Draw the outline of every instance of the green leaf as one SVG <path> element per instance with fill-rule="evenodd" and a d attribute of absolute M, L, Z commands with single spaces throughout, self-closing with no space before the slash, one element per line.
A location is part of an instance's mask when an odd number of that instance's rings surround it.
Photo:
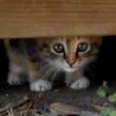
<path fill-rule="evenodd" d="M 116 102 L 116 93 L 111 94 L 108 98 L 109 102 L 113 103 Z"/>
<path fill-rule="evenodd" d="M 112 110 L 109 108 L 104 108 L 105 109 L 102 109 L 100 114 L 102 115 L 100 116 L 109 116 L 109 114 Z"/>
<path fill-rule="evenodd" d="M 102 115 L 100 116 L 116 116 L 116 111 L 111 109 L 112 108 L 106 108 L 102 109 L 102 110 L 100 114 Z"/>
<path fill-rule="evenodd" d="M 105 98 L 107 94 L 108 85 L 106 81 L 103 81 L 103 82 L 102 86 L 99 87 L 97 91 L 98 96 L 102 98 Z"/>
<path fill-rule="evenodd" d="M 106 90 L 107 89 L 102 86 L 100 86 L 97 91 L 98 96 L 102 98 L 105 98 L 107 94 Z"/>
<path fill-rule="evenodd" d="M 110 114 L 110 116 L 116 116 L 116 111 L 112 111 Z"/>

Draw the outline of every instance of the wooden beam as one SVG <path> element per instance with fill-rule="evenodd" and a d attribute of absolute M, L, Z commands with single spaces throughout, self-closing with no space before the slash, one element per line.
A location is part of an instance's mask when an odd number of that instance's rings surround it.
<path fill-rule="evenodd" d="M 116 34 L 116 0 L 0 0 L 0 38 L 9 38 L 7 37 L 15 38 L 26 37 L 49 36 L 70 35 L 112 35 Z"/>

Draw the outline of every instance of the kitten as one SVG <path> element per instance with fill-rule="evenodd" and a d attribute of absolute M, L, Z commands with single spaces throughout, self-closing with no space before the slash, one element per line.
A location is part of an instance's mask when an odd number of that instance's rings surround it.
<path fill-rule="evenodd" d="M 33 91 L 46 91 L 51 89 L 53 84 L 53 81 L 58 74 L 62 71 L 65 73 L 65 82 L 67 86 L 73 89 L 84 89 L 88 87 L 90 83 L 89 81 L 83 74 L 84 69 L 87 64 L 91 62 L 95 59 L 97 54 L 99 51 L 102 42 L 102 38 L 100 37 L 86 37 L 83 36 L 79 37 L 61 37 L 42 39 L 44 38 L 35 39 L 21 40 L 23 39 L 17 40 L 4 40 L 4 41 L 7 51 L 9 59 L 9 68 L 8 81 L 9 85 L 20 84 L 27 81 L 29 82 L 30 88 Z"/>

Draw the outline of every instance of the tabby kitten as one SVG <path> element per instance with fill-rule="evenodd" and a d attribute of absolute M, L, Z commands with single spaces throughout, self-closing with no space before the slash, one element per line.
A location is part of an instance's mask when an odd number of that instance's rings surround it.
<path fill-rule="evenodd" d="M 9 59 L 9 67 L 8 82 L 10 85 L 19 84 L 24 83 L 22 82 L 28 81 L 30 86 L 31 91 L 44 91 L 49 90 L 52 88 L 53 82 L 57 74 L 58 75 L 62 70 L 65 74 L 65 82 L 67 86 L 73 89 L 84 89 L 88 87 L 90 82 L 89 81 L 83 74 L 84 69 L 87 64 L 91 62 L 96 58 L 96 54 L 97 54 L 100 48 L 102 42 L 102 38 L 98 37 L 86 37 L 83 36 L 79 37 L 57 37 L 52 39 L 50 38 L 45 39 L 41 38 L 40 39 L 16 40 L 4 40 L 5 46 L 6 46 Z"/>

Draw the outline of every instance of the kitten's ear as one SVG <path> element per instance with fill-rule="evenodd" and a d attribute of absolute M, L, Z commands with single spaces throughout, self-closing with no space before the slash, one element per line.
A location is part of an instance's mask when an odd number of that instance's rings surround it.
<path fill-rule="evenodd" d="M 92 45 L 93 44 L 98 50 L 102 45 L 103 41 L 103 37 L 101 36 L 94 36 L 90 37 L 90 41 Z"/>
<path fill-rule="evenodd" d="M 36 42 L 39 48 L 39 49 L 44 48 L 48 48 L 49 47 L 49 43 L 51 43 L 51 41 L 47 39 L 38 39 Z"/>
<path fill-rule="evenodd" d="M 99 37 L 95 37 L 96 41 L 97 44 L 100 45 L 101 45 L 103 41 L 103 37 L 101 36 L 97 36 Z"/>

